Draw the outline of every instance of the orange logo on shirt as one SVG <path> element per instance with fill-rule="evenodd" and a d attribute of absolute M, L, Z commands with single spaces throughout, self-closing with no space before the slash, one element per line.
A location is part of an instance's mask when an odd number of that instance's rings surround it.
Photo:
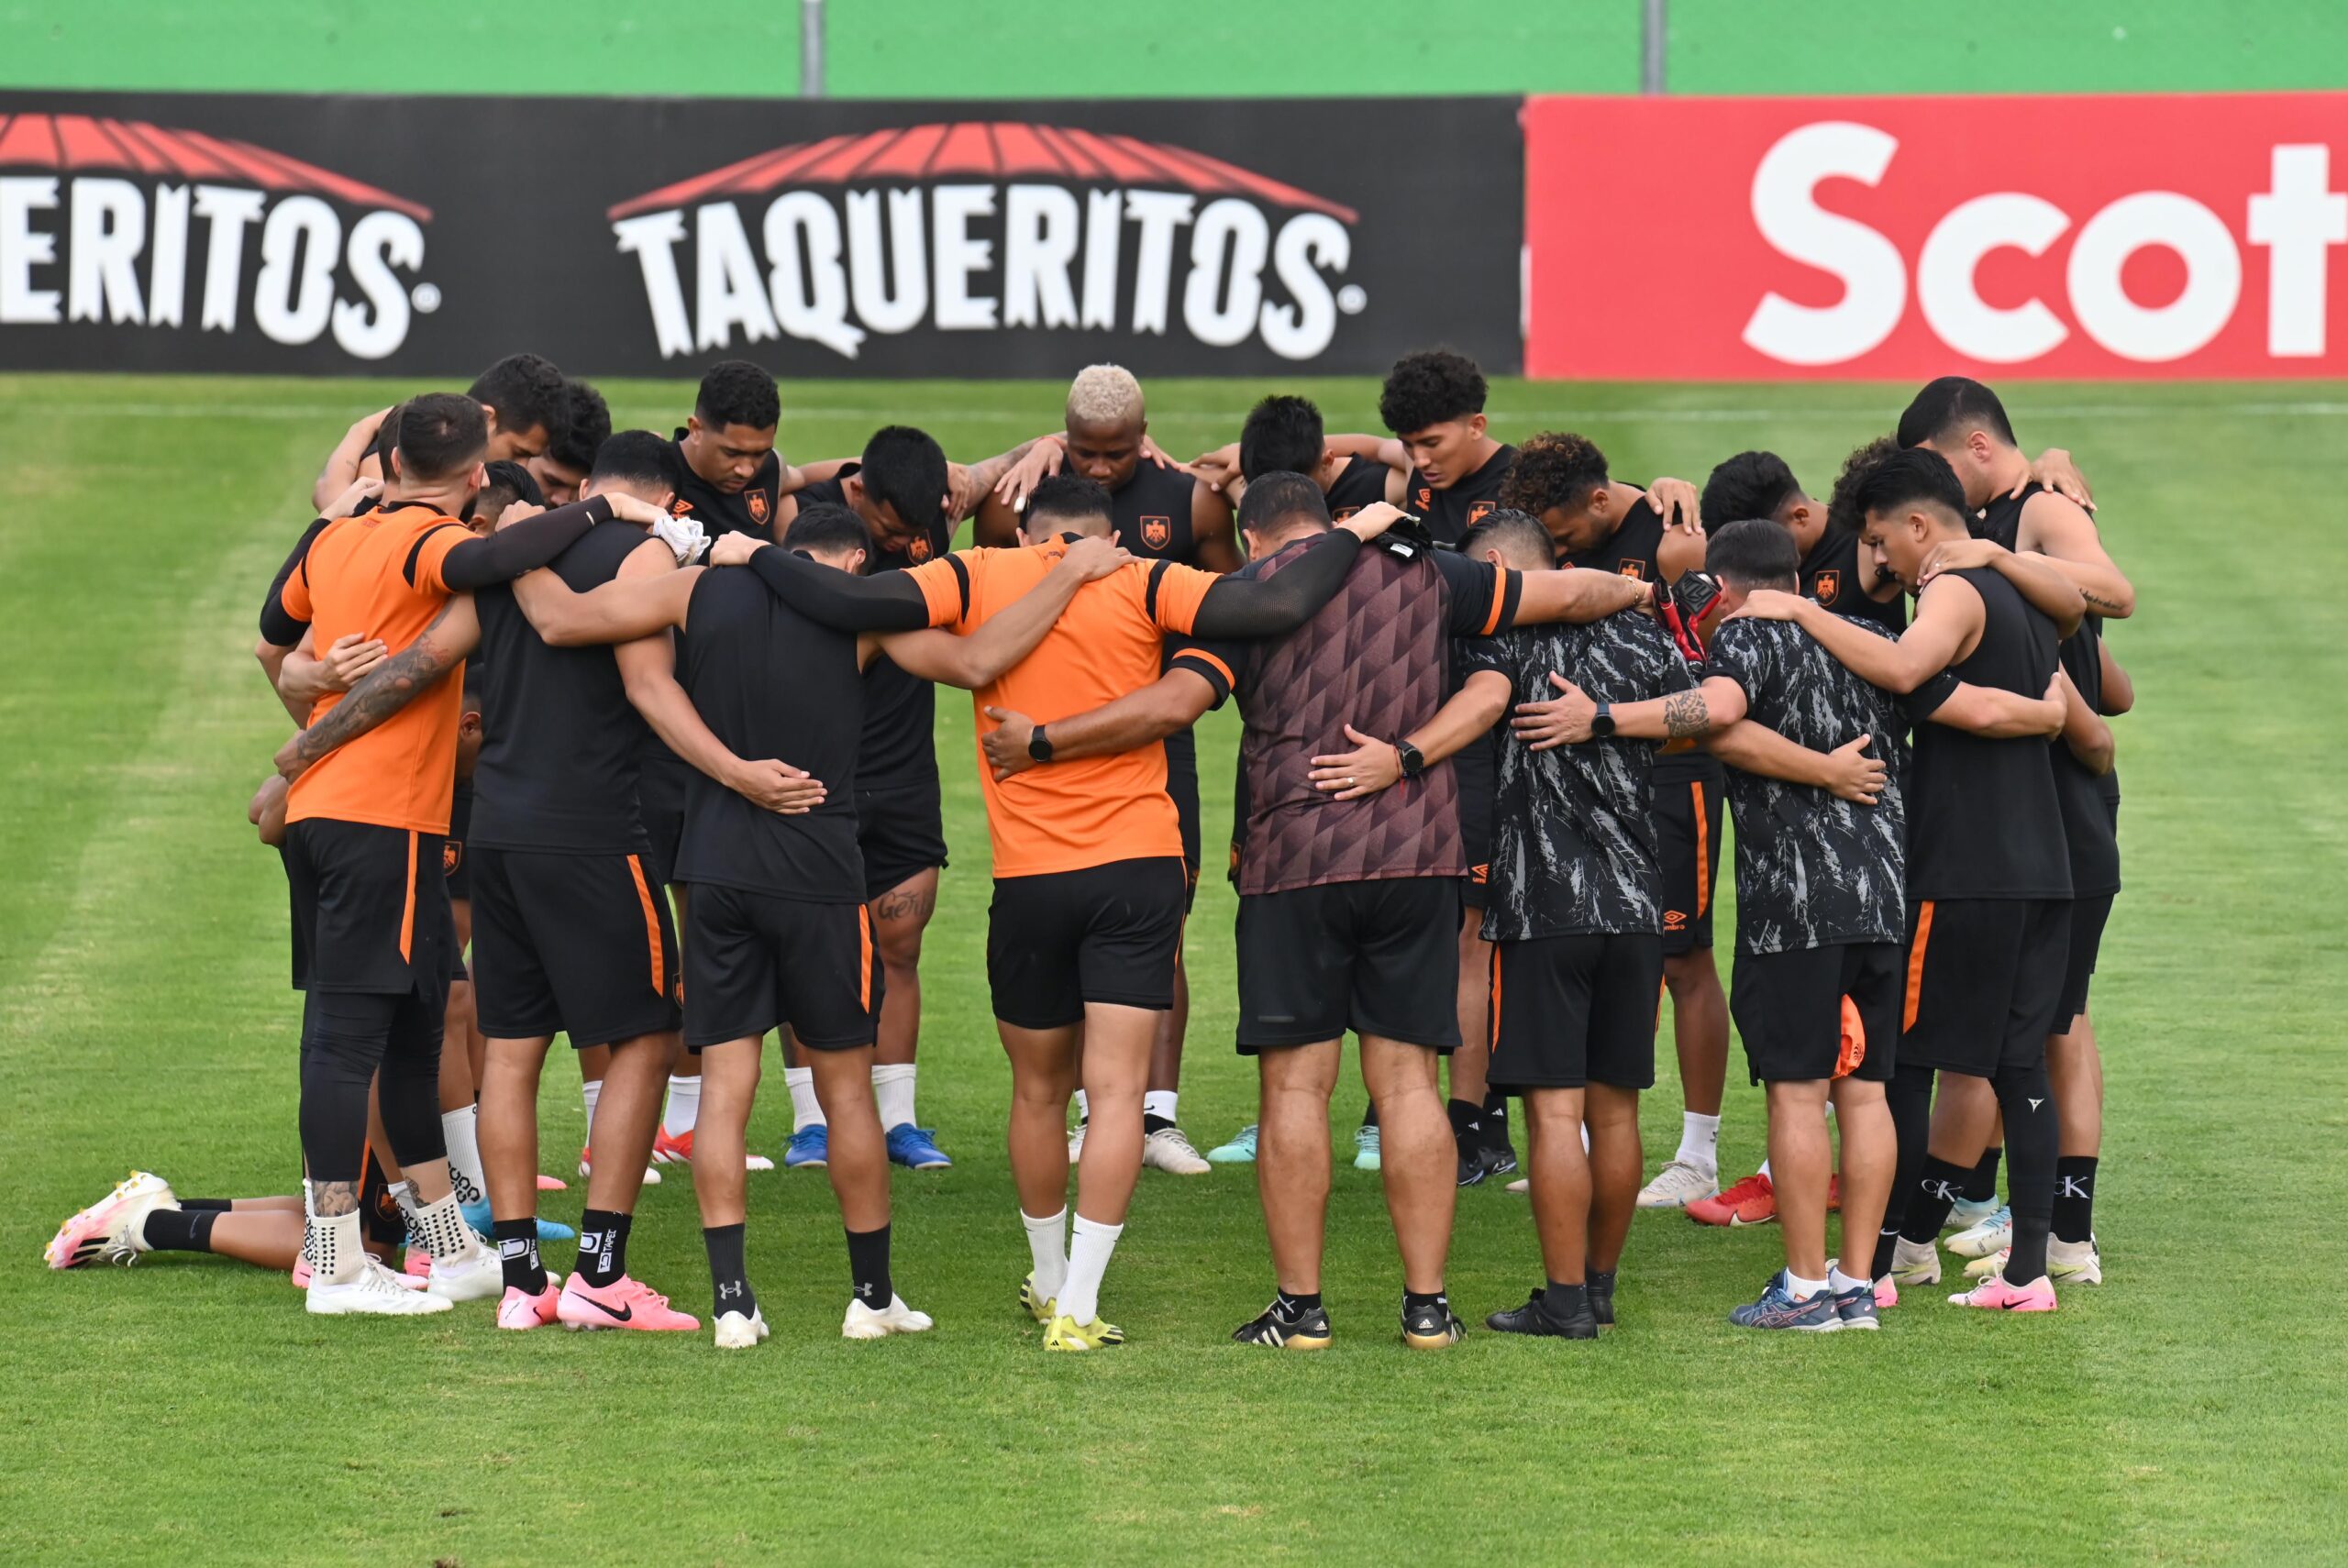
<path fill-rule="evenodd" d="M 1622 562 L 1618 569 L 1621 575 L 1633 580 L 1645 580 L 1646 573 L 1646 563 L 1637 559 L 1628 559 Z"/>
<path fill-rule="evenodd" d="M 463 855 L 463 845 L 461 841 L 452 839 L 444 841 L 443 860 L 444 876 L 453 876 L 460 866 Z"/>
<path fill-rule="evenodd" d="M 670 509 L 671 516 L 682 516 L 687 514 L 692 510 L 692 503 L 681 496 L 673 497 Z"/>
<path fill-rule="evenodd" d="M 1823 605 L 1831 605 L 1836 601 L 1839 591 L 1839 569 L 1824 569 L 1816 574 L 1814 594 L 1817 602 Z"/>
<path fill-rule="evenodd" d="M 1423 487 L 1417 491 L 1415 503 L 1423 512 L 1432 504 L 1432 488 Z"/>
<path fill-rule="evenodd" d="M 913 538 L 906 552 L 910 559 L 917 565 L 925 562 L 932 558 L 932 547 L 926 535 Z"/>
<path fill-rule="evenodd" d="M 1664 927 L 1666 933 L 1677 933 L 1685 930 L 1687 918 L 1684 912 L 1677 910 L 1667 910 L 1664 914 Z"/>
<path fill-rule="evenodd" d="M 1468 879 L 1474 886 L 1487 886 L 1489 879 L 1489 863 L 1471 865 L 1468 874 Z"/>
<path fill-rule="evenodd" d="M 748 509 L 752 519 L 756 524 L 764 525 L 770 516 L 770 502 L 766 492 L 753 490 L 747 492 Z"/>
<path fill-rule="evenodd" d="M 1145 515 L 1139 519 L 1141 535 L 1145 545 L 1153 549 L 1164 549 L 1170 539 L 1170 517 L 1160 515 Z"/>
<path fill-rule="evenodd" d="M 1489 501 L 1482 501 L 1472 503 L 1468 512 L 1468 525 L 1471 527 L 1479 523 L 1491 512 L 1495 509 L 1495 502 Z"/>

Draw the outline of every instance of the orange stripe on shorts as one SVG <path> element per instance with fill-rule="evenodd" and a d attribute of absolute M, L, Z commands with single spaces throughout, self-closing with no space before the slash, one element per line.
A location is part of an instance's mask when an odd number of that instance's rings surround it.
<path fill-rule="evenodd" d="M 1911 950 L 1902 1024 L 1903 1031 L 1914 1029 L 1919 1014 L 1927 949 L 1933 919 L 1934 900 L 1925 900 L 1920 904 L 1916 934 Z"/>
<path fill-rule="evenodd" d="M 1690 781 L 1693 801 L 1698 876 L 1695 902 L 1696 914 L 1700 917 L 1707 912 L 1711 890 L 1708 872 L 1710 866 L 1708 822 L 1704 788 L 1700 781 Z"/>
<path fill-rule="evenodd" d="M 399 950 L 404 962 L 411 961 L 415 909 L 415 886 L 419 835 L 415 830 L 408 832 L 406 882 L 399 944 Z"/>
<path fill-rule="evenodd" d="M 638 856 L 631 852 L 626 857 L 639 899 L 647 927 L 651 988 L 656 995 L 666 995 L 664 952 L 657 910 Z"/>
<path fill-rule="evenodd" d="M 869 1014 L 872 1009 L 872 978 L 874 950 L 869 906 L 859 905 L 858 910 L 859 927 L 860 956 L 860 1008 Z"/>

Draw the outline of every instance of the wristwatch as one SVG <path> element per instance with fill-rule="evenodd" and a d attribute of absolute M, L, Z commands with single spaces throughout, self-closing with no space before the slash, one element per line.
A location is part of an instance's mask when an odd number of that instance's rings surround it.
<path fill-rule="evenodd" d="M 1423 776 L 1426 765 L 1423 753 L 1407 739 L 1398 739 L 1393 744 L 1397 752 L 1401 778 L 1405 779 L 1417 779 Z"/>
<path fill-rule="evenodd" d="M 1033 728 L 1027 746 L 1028 753 L 1032 759 L 1039 763 L 1050 763 L 1054 756 L 1054 748 L 1047 734 L 1045 725 L 1038 724 Z"/>
<path fill-rule="evenodd" d="M 1599 702 L 1589 725 L 1592 738 L 1609 738 L 1616 734 L 1616 724 L 1611 712 L 1611 702 Z"/>

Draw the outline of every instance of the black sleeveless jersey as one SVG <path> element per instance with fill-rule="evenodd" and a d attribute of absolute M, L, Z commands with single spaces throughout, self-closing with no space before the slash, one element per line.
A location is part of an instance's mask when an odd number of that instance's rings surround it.
<path fill-rule="evenodd" d="M 500 583 L 475 593 L 481 630 L 482 719 L 485 737 L 474 774 L 475 798 L 470 841 L 477 846 L 542 852 L 620 855 L 649 852 L 637 802 L 639 755 L 650 732 L 628 701 L 612 646 L 551 646 L 540 638 L 524 615 L 509 584 Z M 644 527 L 610 520 L 589 530 L 549 564 L 571 591 L 583 593 L 613 580 L 626 558 L 649 536 Z"/>
<path fill-rule="evenodd" d="M 1865 559 L 1856 531 L 1828 531 L 1800 561 L 1799 591 L 1839 614 L 1873 623 L 1897 637 L 1907 624 L 1907 605 L 1904 591 L 1887 601 L 1876 601 L 1866 591 L 1876 571 L 1871 561 Z"/>
<path fill-rule="evenodd" d="M 1512 446 L 1501 445 L 1479 468 L 1447 489 L 1436 489 L 1414 468 L 1408 476 L 1403 510 L 1421 518 L 1437 545 L 1456 546 L 1466 532 L 1497 506 L 1500 491 L 1518 452 Z M 1371 499 L 1382 499 L 1382 491 Z"/>
<path fill-rule="evenodd" d="M 711 732 L 742 758 L 784 758 L 828 786 L 825 802 L 803 815 L 784 815 L 765 810 L 696 770 L 691 770 L 675 879 L 683 884 L 709 883 L 818 903 L 860 904 L 865 891 L 855 802 L 863 709 L 856 636 L 828 630 L 789 608 L 748 569 L 706 569 L 692 589 L 679 678 Z"/>
<path fill-rule="evenodd" d="M 1111 491 L 1112 513 L 1117 542 L 1138 558 L 1191 564 L 1196 547 L 1191 513 L 1195 478 L 1184 471 L 1160 468 L 1144 457 L 1124 484 Z"/>
<path fill-rule="evenodd" d="M 1357 456 L 1349 458 L 1330 485 L 1325 496 L 1333 522 L 1341 522 L 1369 504 L 1384 500 L 1388 476 L 1392 470 L 1372 458 Z"/>
<path fill-rule="evenodd" d="M 2075 896 L 2083 899 L 2116 894 L 2121 885 L 2114 803 L 2118 793 L 2117 773 L 2097 777 L 2077 759 L 2061 735 L 2049 742 L 2068 848 Z M 2091 710 L 2102 712 L 2100 639 L 2101 618 L 2090 614 L 2060 648 L 2061 664 Z M 1989 539 L 2010 551 L 2016 549 L 2022 511 L 2029 499 L 2043 489 L 2033 480 L 2019 497 L 2000 497 L 1990 502 L 1970 525 L 1976 536 Z"/>
<path fill-rule="evenodd" d="M 1660 547 L 1666 534 L 1666 519 L 1645 495 L 1625 513 L 1612 536 L 1592 549 L 1568 555 L 1566 563 L 1578 569 L 1601 570 L 1659 584 L 1664 580 L 1658 564 Z M 1683 793 L 1691 781 L 1719 791 L 1726 787 L 1724 767 L 1706 750 L 1658 753 L 1654 759 L 1654 778 L 1658 790 L 1667 789 Z"/>
<path fill-rule="evenodd" d="M 1907 790 L 1909 891 L 1911 899 L 1999 900 L 2068 899 L 2073 896 L 2063 817 L 2047 743 L 2034 736 L 1998 741 L 1926 721 L 1919 713 L 1913 731 L 1913 764 Z M 2030 606 L 2009 580 L 1990 568 L 1952 573 L 1975 586 L 1984 604 L 1985 624 L 1974 652 L 1949 667 L 1957 680 L 2034 698 L 2043 695 L 2057 666 L 2057 639 L 2053 623 Z"/>
<path fill-rule="evenodd" d="M 680 427 L 664 451 L 666 477 L 675 493 L 670 508 L 671 514 L 696 518 L 712 539 L 727 532 L 744 532 L 770 540 L 772 521 L 780 511 L 782 461 L 778 454 L 770 452 L 749 484 L 738 492 L 723 491 L 701 478 L 691 467 L 681 448 L 688 431 Z"/>

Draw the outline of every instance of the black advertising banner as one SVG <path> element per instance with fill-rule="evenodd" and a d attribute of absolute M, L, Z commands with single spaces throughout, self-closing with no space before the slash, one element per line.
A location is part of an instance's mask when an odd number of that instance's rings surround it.
<path fill-rule="evenodd" d="M 0 91 L 0 369 L 468 375 L 499 354 L 529 348 L 581 374 L 688 375 L 715 357 L 751 357 L 785 376 L 1062 377 L 1088 361 L 1114 359 L 1145 374 L 1376 373 L 1409 349 L 1445 343 L 1501 372 L 1519 368 L 1523 160 L 1516 99 L 1128 101 L 959 104 L 806 101 L 318 97 Z"/>

